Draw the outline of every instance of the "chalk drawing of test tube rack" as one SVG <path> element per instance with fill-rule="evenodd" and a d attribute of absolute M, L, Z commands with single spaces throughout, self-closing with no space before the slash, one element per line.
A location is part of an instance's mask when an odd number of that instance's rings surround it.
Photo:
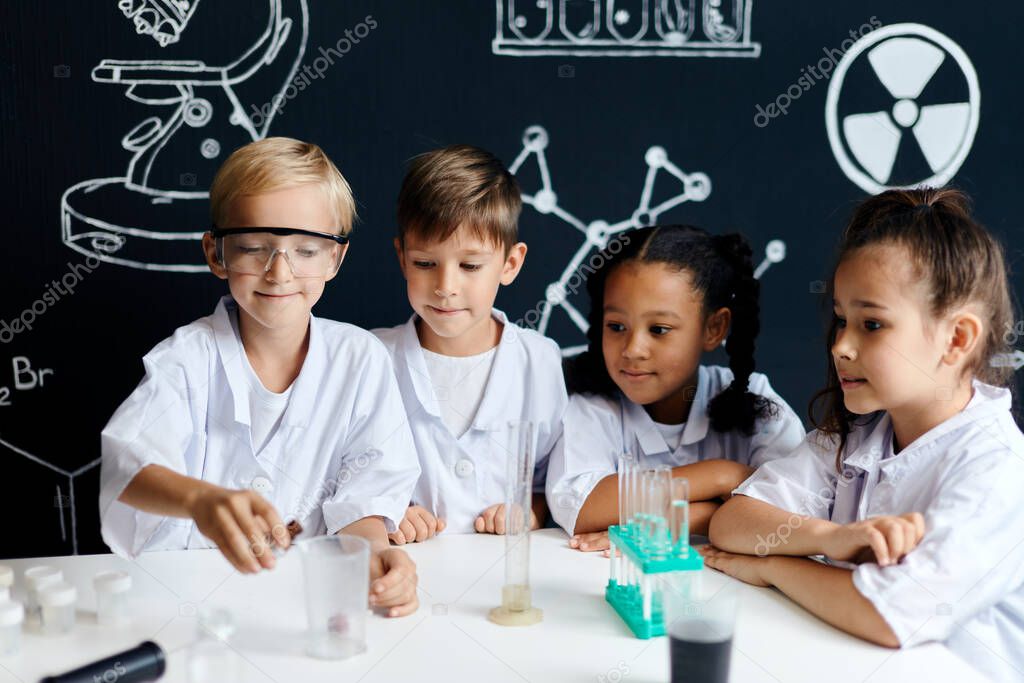
<path fill-rule="evenodd" d="M 496 0 L 496 33 L 492 45 L 492 53 L 509 56 L 644 57 L 759 57 L 761 46 L 750 38 L 752 0 Z"/>
<path fill-rule="evenodd" d="M 87 179 L 68 188 L 61 198 L 62 241 L 73 250 L 109 263 L 151 271 L 202 272 L 206 269 L 197 243 L 209 221 L 206 189 L 225 155 L 239 145 L 265 138 L 286 90 L 300 66 L 308 38 L 308 0 L 259 0 L 258 4 L 270 6 L 267 27 L 237 59 L 223 66 L 212 66 L 198 60 L 103 60 L 91 71 L 94 82 L 125 85 L 127 99 L 171 113 L 144 119 L 122 138 L 122 147 L 132 153 L 125 176 Z M 134 22 L 138 33 L 150 35 L 162 47 L 177 41 L 200 1 L 180 0 L 121 0 L 118 6 Z M 175 23 L 158 19 L 154 12 L 176 6 L 181 11 Z M 257 113 L 265 102 L 273 104 L 265 116 L 250 116 L 243 107 L 255 101 Z M 224 112 L 231 127 L 223 126 Z"/>

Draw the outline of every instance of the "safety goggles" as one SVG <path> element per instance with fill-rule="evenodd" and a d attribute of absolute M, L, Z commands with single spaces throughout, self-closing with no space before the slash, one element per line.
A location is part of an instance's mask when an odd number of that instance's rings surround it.
<path fill-rule="evenodd" d="M 339 268 L 343 251 L 342 246 L 349 242 L 348 236 L 294 228 L 265 227 L 224 228 L 213 227 L 209 232 L 216 242 L 216 252 L 221 265 L 230 271 L 241 274 L 264 275 L 272 269 L 274 258 L 279 255 L 287 262 L 294 277 L 327 277 L 333 275 Z"/>

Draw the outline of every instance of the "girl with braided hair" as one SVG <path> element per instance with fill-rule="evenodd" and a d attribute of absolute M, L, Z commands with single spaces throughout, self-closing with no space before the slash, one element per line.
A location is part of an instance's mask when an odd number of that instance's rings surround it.
<path fill-rule="evenodd" d="M 553 518 L 572 536 L 569 546 L 586 551 L 608 549 L 607 527 L 618 522 L 618 456 L 625 451 L 637 454 L 645 466 L 669 464 L 675 477 L 687 477 L 691 493 L 691 530 L 706 535 L 711 514 L 758 466 L 799 446 L 806 433 L 798 416 L 772 389 L 765 375 L 755 373 L 754 350 L 759 328 L 759 282 L 754 278 L 750 245 L 738 234 L 715 236 L 693 226 L 668 225 L 627 231 L 601 251 L 600 266 L 586 282 L 591 302 L 588 350 L 567 362 L 565 370 L 570 403 L 565 415 L 563 436 L 551 454 L 546 493 Z M 730 367 L 700 365 L 702 355 L 721 346 L 724 339 Z"/>

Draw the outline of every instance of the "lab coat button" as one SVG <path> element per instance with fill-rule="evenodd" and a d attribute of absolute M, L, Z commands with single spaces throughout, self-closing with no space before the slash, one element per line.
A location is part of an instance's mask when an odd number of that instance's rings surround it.
<path fill-rule="evenodd" d="M 458 476 L 464 478 L 470 476 L 474 470 L 474 464 L 468 459 L 460 459 L 455 466 L 455 471 Z"/>
<path fill-rule="evenodd" d="M 249 487 L 254 491 L 262 495 L 269 495 L 273 490 L 273 486 L 270 480 L 266 477 L 261 475 L 253 478 Z"/>

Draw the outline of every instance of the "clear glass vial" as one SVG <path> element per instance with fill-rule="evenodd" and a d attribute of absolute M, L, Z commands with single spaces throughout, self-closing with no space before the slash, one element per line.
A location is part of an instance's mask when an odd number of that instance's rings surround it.
<path fill-rule="evenodd" d="M 74 626 L 76 615 L 77 591 L 75 587 L 68 583 L 62 581 L 49 584 L 39 589 L 38 597 L 41 614 L 40 628 L 42 633 L 49 635 L 60 635 L 70 632 Z"/>
<path fill-rule="evenodd" d="M 0 656 L 12 656 L 18 654 L 20 650 L 22 625 L 24 620 L 24 609 L 21 603 L 10 601 L 0 602 Z"/>
<path fill-rule="evenodd" d="M 96 594 L 97 608 L 97 622 L 102 625 L 123 625 L 129 621 L 128 604 L 128 596 L 132 586 L 132 576 L 124 571 L 106 571 L 95 575 L 93 581 Z"/>

